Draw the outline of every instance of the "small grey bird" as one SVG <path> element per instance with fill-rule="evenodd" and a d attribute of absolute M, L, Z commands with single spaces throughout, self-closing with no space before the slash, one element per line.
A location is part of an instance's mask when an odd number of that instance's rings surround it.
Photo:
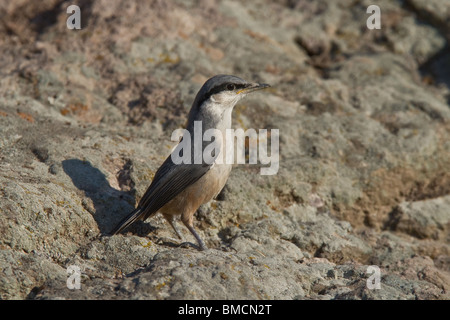
<path fill-rule="evenodd" d="M 192 162 L 175 164 L 171 156 L 168 157 L 157 171 L 152 182 L 140 201 L 136 209 L 123 219 L 111 233 L 113 235 L 120 232 L 138 220 L 145 220 L 158 212 L 162 213 L 174 230 L 179 238 L 183 238 L 175 223 L 175 217 L 180 216 L 183 223 L 197 240 L 200 250 L 204 250 L 207 248 L 202 240 L 193 227 L 194 214 L 201 205 L 216 197 L 225 185 L 233 166 L 223 161 L 216 161 L 220 157 L 224 157 L 224 146 L 222 142 L 219 154 L 215 154 L 213 163 L 207 163 L 203 160 L 199 163 L 194 161 L 195 153 L 191 152 Z M 186 131 L 190 132 L 191 146 L 194 147 L 194 122 L 201 121 L 202 127 L 202 134 L 209 129 L 218 129 L 225 138 L 225 129 L 230 129 L 232 121 L 232 111 L 237 102 L 251 92 L 269 87 L 268 84 L 251 83 L 233 75 L 216 75 L 205 82 L 196 97 L 189 113 Z M 206 145 L 202 143 L 202 150 Z"/>

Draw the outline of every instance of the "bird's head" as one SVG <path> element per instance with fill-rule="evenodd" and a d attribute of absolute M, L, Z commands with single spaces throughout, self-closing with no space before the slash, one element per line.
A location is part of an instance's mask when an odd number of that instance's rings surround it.
<path fill-rule="evenodd" d="M 201 107 L 205 102 L 222 105 L 224 107 L 234 107 L 235 104 L 249 93 L 269 87 L 269 85 L 249 82 L 238 77 L 230 75 L 217 75 L 207 80 L 198 93 L 193 106 Z"/>

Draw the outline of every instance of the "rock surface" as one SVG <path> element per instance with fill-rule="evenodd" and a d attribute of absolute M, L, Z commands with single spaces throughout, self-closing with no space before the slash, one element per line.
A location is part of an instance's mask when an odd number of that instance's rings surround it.
<path fill-rule="evenodd" d="M 67 2 L 54 0 L 33 1 L 0 2 L 0 299 L 450 299 L 450 92 L 449 57 L 450 3 L 439 1 L 381 1 L 381 30 L 369 30 L 366 26 L 368 1 L 245 1 L 74 1 L 80 6 L 82 30 L 66 29 Z M 210 249 L 204 252 L 182 247 L 161 215 L 135 225 L 123 235 L 104 236 L 139 200 L 157 169 L 175 144 L 169 139 L 173 130 L 182 126 L 196 93 L 207 78 L 218 73 L 234 74 L 246 79 L 270 83 L 273 88 L 244 99 L 234 110 L 234 127 L 280 129 L 280 167 L 276 176 L 259 175 L 259 165 L 236 165 L 220 198 L 200 207 L 195 224 Z M 67 267 L 76 266 L 81 270 L 81 290 L 69 290 Z M 370 289 L 371 265 L 380 270 L 380 289 Z M 195 240 L 183 229 L 188 241 Z"/>

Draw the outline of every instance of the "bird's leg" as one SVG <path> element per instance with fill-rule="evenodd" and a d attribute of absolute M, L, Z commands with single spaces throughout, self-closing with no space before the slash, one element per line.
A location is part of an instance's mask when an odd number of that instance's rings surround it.
<path fill-rule="evenodd" d="M 196 239 L 198 243 L 199 249 L 202 251 L 208 249 L 198 234 L 195 230 L 193 226 L 193 221 L 192 217 L 186 219 L 184 215 L 183 214 L 181 219 L 183 223 Z"/>
<path fill-rule="evenodd" d="M 172 215 L 164 215 L 165 218 L 171 226 L 175 232 L 178 238 L 182 241 L 184 241 L 184 238 L 178 228 L 176 224 L 176 221 L 174 216 Z"/>
<path fill-rule="evenodd" d="M 188 229 L 193 235 L 196 239 L 198 243 L 199 247 L 201 251 L 208 249 L 207 247 L 202 240 L 193 227 L 194 226 L 188 225 L 185 226 L 188 228 Z"/>

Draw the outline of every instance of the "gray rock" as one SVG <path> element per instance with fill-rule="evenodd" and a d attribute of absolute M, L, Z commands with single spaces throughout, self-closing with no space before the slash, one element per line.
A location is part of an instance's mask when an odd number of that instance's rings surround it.
<path fill-rule="evenodd" d="M 450 196 L 428 200 L 412 202 L 403 202 L 391 212 L 390 219 L 387 223 L 390 229 L 404 232 L 422 239 L 428 238 L 435 239 L 441 239 L 447 242 L 449 241 L 450 212 L 448 210 L 450 202 Z"/>
<path fill-rule="evenodd" d="M 449 299 L 450 275 L 449 219 L 450 200 L 449 80 L 444 63 L 448 54 L 448 7 L 439 1 L 381 1 L 382 30 L 367 30 L 366 25 L 368 1 L 314 2 L 295 1 L 243 3 L 208 1 L 201 3 L 178 1 L 155 2 L 99 1 L 81 4 L 82 30 L 65 30 L 66 3 L 50 1 L 0 3 L 0 154 L 0 299 Z M 272 84 L 270 89 L 246 99 L 235 108 L 233 125 L 237 128 L 280 129 L 279 171 L 273 176 L 260 176 L 260 165 L 236 165 L 219 198 L 199 208 L 194 225 L 210 249 L 204 252 L 183 246 L 160 215 L 132 226 L 123 234 L 110 237 L 106 235 L 139 201 L 158 168 L 175 144 L 170 138 L 172 131 L 184 125 L 186 115 L 198 89 L 208 77 L 222 72 Z M 69 267 L 79 267 L 81 289 L 70 289 L 67 285 Z M 379 267 L 381 289 L 371 289 L 369 266 Z M 187 241 L 196 242 L 186 229 L 181 229 Z"/>

